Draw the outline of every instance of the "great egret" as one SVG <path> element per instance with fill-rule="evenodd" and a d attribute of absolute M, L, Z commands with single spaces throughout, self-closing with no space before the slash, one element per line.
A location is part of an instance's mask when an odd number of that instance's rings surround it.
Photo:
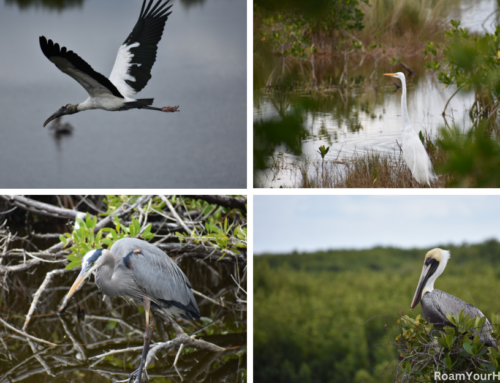
<path fill-rule="evenodd" d="M 420 183 L 427 183 L 430 187 L 430 183 L 435 181 L 437 177 L 434 172 L 432 163 L 418 135 L 413 128 L 408 114 L 406 96 L 406 88 L 405 75 L 401 72 L 389 73 L 383 75 L 399 78 L 402 84 L 401 112 L 403 119 L 403 125 L 402 144 L 403 156 L 415 180 Z"/>
<path fill-rule="evenodd" d="M 420 278 L 410 309 L 413 310 L 419 302 L 421 303 L 423 315 L 428 322 L 434 324 L 435 328 L 441 329 L 445 326 L 453 326 L 451 322 L 447 319 L 446 314 L 454 314 L 457 318 L 463 309 L 465 315 L 469 315 L 469 318 L 481 318 L 485 316 L 479 309 L 447 293 L 434 288 L 434 282 L 443 272 L 450 257 L 450 252 L 437 248 L 428 252 L 425 257 L 423 269 Z M 489 347 L 498 348 L 495 339 L 491 336 L 492 328 L 490 322 L 486 319 L 484 326 L 478 330 L 481 342 L 485 343 Z"/>

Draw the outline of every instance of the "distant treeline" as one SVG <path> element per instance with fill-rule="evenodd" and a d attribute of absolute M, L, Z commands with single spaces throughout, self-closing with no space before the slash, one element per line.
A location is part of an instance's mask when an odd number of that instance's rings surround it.
<path fill-rule="evenodd" d="M 394 381 L 394 371 L 399 360 L 391 344 L 398 333 L 398 314 L 403 312 L 413 317 L 421 313 L 420 305 L 411 313 L 409 307 L 415 291 L 425 255 L 429 249 L 402 249 L 377 247 L 369 250 L 334 250 L 305 253 L 254 256 L 254 365 L 256 382 L 322 382 L 344 381 L 364 383 Z M 444 245 L 437 246 L 451 251 L 451 258 L 445 271 L 435 284 L 435 288 L 448 292 L 480 308 L 487 317 L 500 311 L 500 243 L 494 239 L 480 244 Z"/>
<path fill-rule="evenodd" d="M 393 247 L 375 247 L 371 249 L 357 250 L 329 250 L 310 252 L 272 253 L 262 253 L 255 257 L 255 262 L 266 262 L 273 268 L 287 265 L 293 269 L 313 272 L 358 270 L 364 268 L 376 271 L 382 271 L 393 270 L 408 266 L 409 261 L 421 264 L 425 255 L 431 248 L 402 249 Z M 468 262 L 475 262 L 479 260 L 495 264 L 500 263 L 500 243 L 495 239 L 491 239 L 479 244 L 465 244 L 460 245 L 444 244 L 434 246 L 446 250 L 450 250 L 453 264 L 460 264 Z"/>

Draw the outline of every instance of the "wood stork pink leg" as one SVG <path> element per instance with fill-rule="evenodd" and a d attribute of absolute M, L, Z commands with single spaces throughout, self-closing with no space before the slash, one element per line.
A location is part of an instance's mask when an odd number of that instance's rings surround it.
<path fill-rule="evenodd" d="M 177 112 L 181 110 L 177 109 L 180 107 L 178 106 L 173 106 L 175 107 L 166 106 L 168 107 L 163 107 L 162 110 L 164 112 Z"/>

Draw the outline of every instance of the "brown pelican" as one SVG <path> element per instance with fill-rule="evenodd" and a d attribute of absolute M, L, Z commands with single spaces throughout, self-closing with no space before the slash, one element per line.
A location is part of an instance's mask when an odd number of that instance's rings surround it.
<path fill-rule="evenodd" d="M 437 248 L 430 251 L 426 254 L 423 268 L 415 295 L 411 307 L 411 311 L 421 301 L 423 314 L 427 322 L 434 324 L 434 327 L 441 329 L 445 326 L 453 326 L 446 317 L 447 313 L 458 316 L 463 309 L 465 314 L 472 318 L 479 317 L 481 318 L 485 316 L 479 309 L 447 293 L 434 288 L 434 282 L 443 272 L 450 257 L 449 251 Z M 480 334 L 480 340 L 488 346 L 496 348 L 496 343 L 494 339 L 491 335 L 492 327 L 489 321 L 487 320 Z"/>

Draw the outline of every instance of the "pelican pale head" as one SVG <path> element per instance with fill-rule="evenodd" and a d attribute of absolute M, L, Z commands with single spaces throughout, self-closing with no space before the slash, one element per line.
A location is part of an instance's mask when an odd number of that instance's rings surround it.
<path fill-rule="evenodd" d="M 426 292 L 432 292 L 434 289 L 434 283 L 438 276 L 442 274 L 450 257 L 449 251 L 448 251 L 437 248 L 432 250 L 431 250 L 426 254 L 422 271 L 416 291 L 410 308 L 413 310 Z"/>

